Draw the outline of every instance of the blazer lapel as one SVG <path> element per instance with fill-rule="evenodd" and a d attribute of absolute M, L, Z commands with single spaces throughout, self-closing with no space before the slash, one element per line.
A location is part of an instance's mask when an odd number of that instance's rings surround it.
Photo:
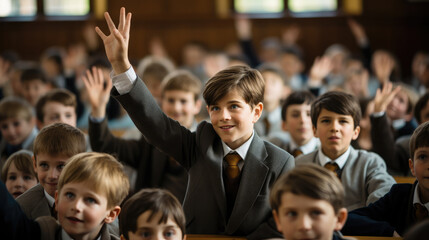
<path fill-rule="evenodd" d="M 251 208 L 256 200 L 265 182 L 269 169 L 264 163 L 265 160 L 268 155 L 265 148 L 264 141 L 255 134 L 254 139 L 249 149 L 243 166 L 239 189 L 237 194 L 236 201 L 226 228 L 226 233 L 232 233 L 237 230 L 247 213 Z"/>

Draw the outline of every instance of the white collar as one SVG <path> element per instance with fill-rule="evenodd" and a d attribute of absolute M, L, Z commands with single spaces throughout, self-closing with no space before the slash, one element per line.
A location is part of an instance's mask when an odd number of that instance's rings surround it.
<path fill-rule="evenodd" d="M 331 159 L 324 154 L 321 147 L 320 149 L 319 147 L 318 155 L 321 166 L 324 166 L 326 163 L 331 162 L 335 162 L 339 167 L 341 169 L 343 168 L 350 154 L 350 146 L 349 146 L 345 153 L 344 153 L 339 157 L 336 159 Z"/>
<path fill-rule="evenodd" d="M 231 152 L 237 152 L 243 160 L 243 162 L 245 158 L 249 149 L 251 143 L 254 137 L 254 132 L 253 130 L 251 137 L 239 147 L 236 149 L 232 149 L 228 146 L 222 141 L 223 151 L 223 157 L 224 157 Z"/>
<path fill-rule="evenodd" d="M 290 142 L 290 151 L 294 151 L 295 149 L 299 149 L 303 154 L 307 154 L 314 151 L 315 150 L 320 146 L 320 142 L 318 138 L 312 137 L 305 145 L 299 146 L 298 146 L 291 137 Z"/>
<path fill-rule="evenodd" d="M 45 189 L 44 192 L 44 193 L 50 207 L 52 208 L 54 204 L 55 200 L 52 196 L 47 193 Z"/>
<path fill-rule="evenodd" d="M 421 202 L 418 191 L 419 185 L 418 181 L 417 183 L 414 191 L 413 200 L 413 205 L 417 203 L 421 204 L 421 205 L 425 206 L 425 207 L 429 212 L 429 202 L 428 202 L 424 204 Z"/>

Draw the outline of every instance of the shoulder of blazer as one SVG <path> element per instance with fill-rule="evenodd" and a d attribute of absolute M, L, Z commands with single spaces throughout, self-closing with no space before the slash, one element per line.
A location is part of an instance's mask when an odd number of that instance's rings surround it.
<path fill-rule="evenodd" d="M 22 206 L 33 206 L 39 204 L 39 202 L 38 200 L 45 197 L 44 193 L 44 189 L 40 183 L 35 186 L 31 188 L 25 192 L 15 200 Z"/>

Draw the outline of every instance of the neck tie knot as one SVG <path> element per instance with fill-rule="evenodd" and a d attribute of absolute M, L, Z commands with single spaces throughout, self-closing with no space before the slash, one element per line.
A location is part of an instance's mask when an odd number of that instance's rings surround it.
<path fill-rule="evenodd" d="M 421 221 L 427 218 L 428 216 L 428 212 L 427 208 L 423 205 L 419 203 L 415 203 L 414 205 L 415 209 L 415 213 L 416 215 L 417 221 Z"/>
<path fill-rule="evenodd" d="M 230 153 L 225 156 L 225 159 L 228 164 L 228 166 L 238 166 L 238 163 L 241 159 L 240 155 L 237 154 L 239 153 L 234 152 L 232 153 Z"/>
<path fill-rule="evenodd" d="M 333 162 L 329 162 L 325 164 L 324 167 L 329 170 L 332 171 L 338 178 L 338 173 L 339 167 L 337 163 Z"/>
<path fill-rule="evenodd" d="M 303 152 L 298 148 L 296 148 L 292 153 L 292 154 L 295 158 L 303 154 Z"/>

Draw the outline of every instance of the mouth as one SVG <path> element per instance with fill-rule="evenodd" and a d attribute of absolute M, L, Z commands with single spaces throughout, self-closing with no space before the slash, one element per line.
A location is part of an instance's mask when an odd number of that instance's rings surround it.
<path fill-rule="evenodd" d="M 341 140 L 340 139 L 340 138 L 336 136 L 332 136 L 328 138 L 328 140 L 335 141 Z"/>
<path fill-rule="evenodd" d="M 235 126 L 232 125 L 227 125 L 223 126 L 220 126 L 220 130 L 221 129 L 226 131 L 231 129 Z"/>
<path fill-rule="evenodd" d="M 73 223 L 83 223 L 83 220 L 81 220 L 75 217 L 66 217 L 67 220 Z"/>
<path fill-rule="evenodd" d="M 15 198 L 21 195 L 23 192 L 17 191 L 19 192 L 13 192 L 12 194 L 14 197 Z"/>

